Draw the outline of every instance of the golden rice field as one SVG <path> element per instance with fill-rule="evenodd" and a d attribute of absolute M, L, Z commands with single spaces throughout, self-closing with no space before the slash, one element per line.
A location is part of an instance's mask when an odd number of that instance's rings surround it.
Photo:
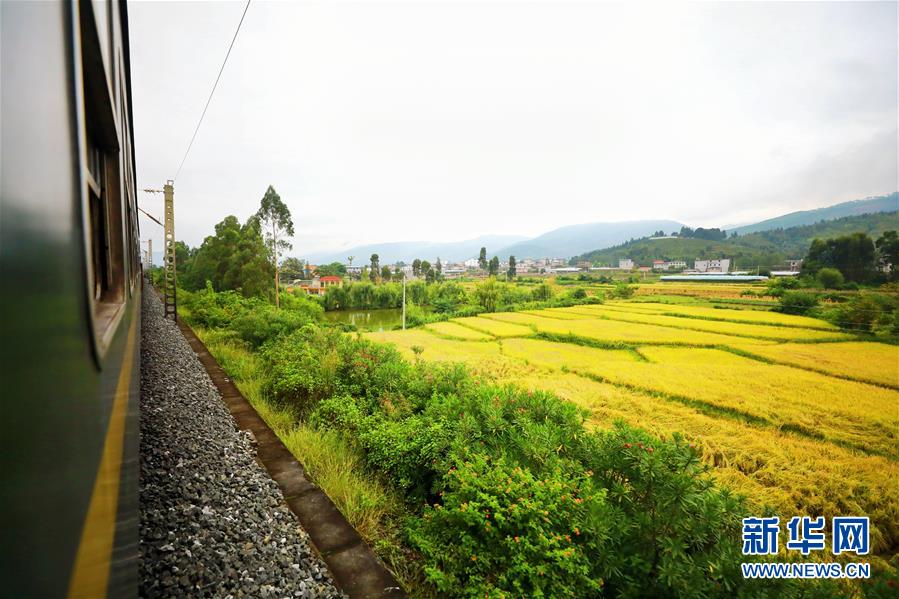
<path fill-rule="evenodd" d="M 667 282 L 659 284 L 638 285 L 635 295 L 638 297 L 658 295 L 678 295 L 701 298 L 721 298 L 740 299 L 745 291 L 757 291 L 764 288 L 763 286 L 737 283 L 700 283 L 688 282 L 684 283 Z"/>
<path fill-rule="evenodd" d="M 586 409 L 592 424 L 603 427 L 619 419 L 665 437 L 678 431 L 697 443 L 719 482 L 743 494 L 757 507 L 769 506 L 783 517 L 798 515 L 870 515 L 873 541 L 878 555 L 887 559 L 899 551 L 899 392 L 899 348 L 852 337 L 819 320 L 768 312 L 653 303 L 612 302 L 602 305 L 512 313 L 494 313 L 403 331 L 368 333 L 370 339 L 393 343 L 411 358 L 413 345 L 423 348 L 421 360 L 465 362 L 479 375 L 553 393 Z"/>

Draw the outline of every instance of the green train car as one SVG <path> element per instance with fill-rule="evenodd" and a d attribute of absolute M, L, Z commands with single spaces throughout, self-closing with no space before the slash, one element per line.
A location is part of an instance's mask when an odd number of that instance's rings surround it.
<path fill-rule="evenodd" d="M 0 2 L 0 153 L 0 353 L 0 393 L 2 542 L 0 546 L 0 597 L 90 597 L 138 595 L 138 530 L 140 319 L 141 273 L 136 209 L 127 8 L 124 3 L 101 1 Z"/>

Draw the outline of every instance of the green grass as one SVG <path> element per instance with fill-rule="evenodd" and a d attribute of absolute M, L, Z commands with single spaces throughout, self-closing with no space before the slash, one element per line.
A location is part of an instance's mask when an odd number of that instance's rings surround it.
<path fill-rule="evenodd" d="M 272 401 L 263 393 L 264 377 L 261 360 L 229 333 L 195 327 L 195 333 L 235 383 L 243 395 L 296 458 L 302 463 L 309 478 L 323 490 L 350 523 L 388 566 L 410 595 L 418 597 L 433 596 L 431 588 L 425 584 L 419 560 L 403 546 L 403 523 L 406 513 L 402 500 L 392 489 L 366 468 L 361 453 L 349 438 L 336 431 L 320 430 L 299 420 L 293 410 Z"/>

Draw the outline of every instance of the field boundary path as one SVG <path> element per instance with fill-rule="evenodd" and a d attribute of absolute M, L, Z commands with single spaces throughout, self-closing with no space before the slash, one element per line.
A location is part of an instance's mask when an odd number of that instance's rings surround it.
<path fill-rule="evenodd" d="M 388 597 L 406 597 L 398 582 L 323 491 L 306 477 L 304 468 L 241 393 L 205 346 L 186 323 L 179 319 L 178 326 L 196 356 L 218 390 L 237 427 L 252 434 L 257 446 L 257 458 L 279 487 L 288 506 L 298 519 L 331 572 L 337 586 L 351 597 L 365 598 Z"/>

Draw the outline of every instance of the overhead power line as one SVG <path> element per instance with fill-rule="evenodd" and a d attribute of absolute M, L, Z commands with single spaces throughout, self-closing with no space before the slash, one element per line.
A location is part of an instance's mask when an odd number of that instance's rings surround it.
<path fill-rule="evenodd" d="M 159 225 L 164 227 L 164 224 L 151 214 L 139 206 L 138 205 L 138 210 L 155 222 Z"/>
<path fill-rule="evenodd" d="M 241 27 L 250 4 L 251 0 L 247 0 L 245 7 L 228 49 L 226 55 L 215 81 L 187 149 L 172 181 L 177 179 L 195 140 L 220 79 L 233 47 Z"/>

